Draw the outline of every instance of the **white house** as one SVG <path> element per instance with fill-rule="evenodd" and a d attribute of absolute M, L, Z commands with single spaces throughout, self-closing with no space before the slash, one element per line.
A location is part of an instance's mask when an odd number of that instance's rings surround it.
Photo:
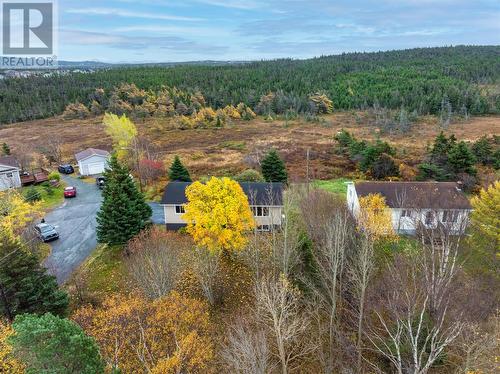
<path fill-rule="evenodd" d="M 2 191 L 11 188 L 16 188 L 21 187 L 20 169 L 19 164 L 15 158 L 11 156 L 4 156 L 0 158 L 0 191 Z"/>
<path fill-rule="evenodd" d="M 439 227 L 445 227 L 455 234 L 463 232 L 468 222 L 468 217 L 471 210 L 471 204 L 461 189 L 459 184 L 454 182 L 358 182 L 354 183 L 349 182 L 347 192 L 347 201 L 348 207 L 355 217 L 359 215 L 360 209 L 359 198 L 371 194 L 378 194 L 382 195 L 391 211 L 393 228 L 397 233 L 414 235 L 418 226 L 427 229 L 435 229 Z"/>
<path fill-rule="evenodd" d="M 283 193 L 283 183 L 265 183 L 243 182 L 240 185 L 247 196 L 259 231 L 269 231 L 274 228 L 280 227 L 282 223 Z M 184 211 L 184 206 L 187 202 L 185 191 L 192 182 L 169 182 L 166 187 L 161 202 L 164 209 L 164 216 L 167 229 L 172 230 L 176 230 L 186 226 L 186 222 L 181 218 Z"/>
<path fill-rule="evenodd" d="M 108 151 L 93 148 L 89 148 L 74 155 L 79 165 L 79 171 L 81 175 L 97 175 L 103 173 L 108 164 L 108 162 L 110 155 Z"/>

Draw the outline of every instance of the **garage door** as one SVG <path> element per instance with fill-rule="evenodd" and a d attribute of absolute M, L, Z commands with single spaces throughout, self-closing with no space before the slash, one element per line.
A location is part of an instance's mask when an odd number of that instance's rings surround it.
<path fill-rule="evenodd" d="M 88 166 L 88 171 L 89 175 L 91 175 L 100 174 L 104 172 L 104 163 L 100 162 L 96 163 L 89 163 Z"/>

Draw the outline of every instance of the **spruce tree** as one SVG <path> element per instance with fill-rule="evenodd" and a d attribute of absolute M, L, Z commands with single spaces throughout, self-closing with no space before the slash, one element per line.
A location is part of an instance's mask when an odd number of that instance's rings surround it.
<path fill-rule="evenodd" d="M 61 316 L 65 315 L 69 303 L 68 295 L 63 291 L 59 289 L 55 277 L 47 274 L 45 269 L 40 265 L 38 257 L 27 250 L 19 240 L 10 237 L 6 235 L 0 235 L 0 257 L 3 259 L 0 262 L 0 313 L 11 321 L 16 315 L 25 313 L 42 314 L 48 312 Z"/>
<path fill-rule="evenodd" d="M 180 160 L 180 158 L 176 155 L 172 164 L 169 170 L 169 178 L 171 181 L 188 182 L 192 182 L 189 172 L 184 166 Z"/>
<path fill-rule="evenodd" d="M 2 146 L 2 155 L 6 155 L 6 156 L 11 154 L 10 148 L 7 143 L 3 143 Z"/>
<path fill-rule="evenodd" d="M 475 161 L 476 161 L 474 155 L 463 140 L 452 147 L 448 155 L 448 164 L 451 170 L 454 174 L 465 173 L 472 175 L 476 175 L 476 171 L 474 167 Z"/>
<path fill-rule="evenodd" d="M 483 136 L 472 145 L 471 149 L 476 158 L 476 160 L 484 165 L 492 164 L 493 160 L 493 149 L 487 137 Z"/>
<path fill-rule="evenodd" d="M 106 182 L 103 192 L 103 202 L 97 216 L 97 238 L 99 242 L 113 245 L 116 244 L 124 244 L 130 239 L 141 231 L 146 225 L 152 214 L 152 210 L 145 201 L 144 197 L 138 190 L 132 178 L 129 173 L 129 169 L 118 162 L 116 155 L 112 155 L 108 167 L 104 173 Z"/>
<path fill-rule="evenodd" d="M 435 139 L 433 146 L 430 152 L 430 162 L 438 166 L 442 167 L 446 166 L 447 161 L 449 152 L 453 146 L 455 141 L 455 137 L 448 139 L 446 136 L 442 131 Z"/>
<path fill-rule="evenodd" d="M 266 182 L 278 182 L 287 183 L 287 177 L 288 177 L 284 162 L 283 161 L 278 154 L 276 150 L 272 149 L 264 158 L 261 163 L 262 173 Z"/>

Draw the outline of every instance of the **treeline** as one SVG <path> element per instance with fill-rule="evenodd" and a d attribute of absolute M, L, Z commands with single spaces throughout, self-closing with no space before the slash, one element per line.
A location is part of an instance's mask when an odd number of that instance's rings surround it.
<path fill-rule="evenodd" d="M 205 98 L 207 105 L 216 109 L 242 102 L 261 114 L 304 113 L 314 113 L 315 107 L 311 105 L 310 95 L 317 93 L 325 94 L 337 109 L 363 109 L 375 106 L 391 109 L 401 109 L 420 115 L 450 112 L 464 115 L 494 113 L 500 112 L 500 94 L 490 86 L 497 86 L 500 75 L 500 46 L 461 46 L 457 47 L 431 48 L 372 53 L 353 53 L 302 60 L 288 59 L 222 66 L 185 65 L 170 67 L 136 67 L 101 70 L 91 74 L 75 74 L 25 79 L 8 79 L 0 82 L 0 122 L 7 123 L 45 117 L 60 114 L 69 103 L 80 102 L 90 106 L 95 88 L 103 88 L 106 95 L 110 97 L 112 89 L 123 83 L 134 83 L 141 89 L 158 92 L 165 86 L 175 87 L 186 92 L 201 92 Z"/>
<path fill-rule="evenodd" d="M 454 134 L 448 137 L 442 132 L 436 137 L 433 144 L 429 146 L 423 162 L 418 165 L 417 170 L 413 170 L 401 160 L 398 161 L 398 151 L 388 143 L 379 139 L 373 142 L 358 139 L 343 128 L 335 137 L 337 144 L 335 149 L 336 153 L 344 155 L 357 164 L 358 169 L 369 177 L 380 180 L 389 179 L 418 180 L 453 181 L 460 180 L 465 190 L 470 191 L 477 185 L 477 166 L 489 167 L 498 170 L 500 166 L 500 137 L 494 135 L 490 137 L 484 136 L 474 142 L 469 144 L 464 141 L 458 141 Z"/>

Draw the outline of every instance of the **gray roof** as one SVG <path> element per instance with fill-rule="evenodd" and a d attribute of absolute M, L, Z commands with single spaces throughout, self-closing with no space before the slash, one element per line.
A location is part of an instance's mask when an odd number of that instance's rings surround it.
<path fill-rule="evenodd" d="M 3 156 L 1 157 L 0 158 L 0 165 L 8 166 L 14 168 L 20 168 L 20 166 L 16 158 L 12 156 Z"/>
<path fill-rule="evenodd" d="M 471 209 L 470 202 L 457 183 L 453 182 L 357 182 L 355 185 L 356 192 L 359 197 L 378 193 L 385 197 L 386 203 L 390 208 L 432 209 Z"/>
<path fill-rule="evenodd" d="M 239 183 L 249 200 L 250 205 L 282 206 L 283 197 L 282 199 L 283 192 L 283 183 L 244 182 Z M 190 182 L 169 182 L 165 189 L 161 200 L 161 204 L 183 204 L 187 203 L 187 199 L 185 193 L 186 188 L 192 183 Z"/>
<path fill-rule="evenodd" d="M 104 156 L 107 157 L 110 155 L 108 151 L 99 149 L 91 148 L 89 148 L 85 150 L 77 153 L 75 155 L 76 160 L 79 161 L 94 155 Z"/>

